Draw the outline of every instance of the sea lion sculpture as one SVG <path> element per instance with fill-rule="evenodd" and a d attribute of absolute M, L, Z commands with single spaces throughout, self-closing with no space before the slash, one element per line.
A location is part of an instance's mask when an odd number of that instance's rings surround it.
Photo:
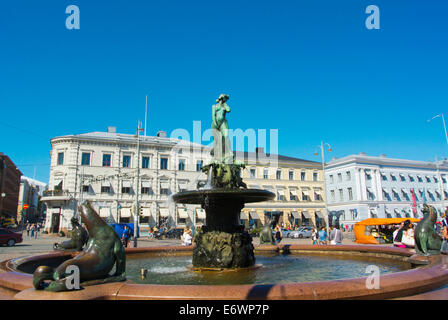
<path fill-rule="evenodd" d="M 418 223 L 415 229 L 414 235 L 415 241 L 415 249 L 417 254 L 426 256 L 431 255 L 440 254 L 440 251 L 442 243 L 442 238 L 435 232 L 434 225 L 437 220 L 437 212 L 434 207 L 433 207 L 424 203 L 424 207 L 422 211 L 425 215 L 423 219 Z"/>
<path fill-rule="evenodd" d="M 73 290 L 67 287 L 68 277 L 72 276 L 71 269 L 67 273 L 67 267 L 72 266 L 78 267 L 79 271 L 79 278 L 80 286 L 84 286 L 112 282 L 125 281 L 125 267 L 126 263 L 125 252 L 120 239 L 114 229 L 103 221 L 93 208 L 90 202 L 86 202 L 86 204 L 79 207 L 82 219 L 86 226 L 89 234 L 89 239 L 86 247 L 83 251 L 73 258 L 66 261 L 54 269 L 47 266 L 41 266 L 36 269 L 33 276 L 33 284 L 35 289 L 51 291 L 55 292 L 62 291 Z M 108 274 L 116 266 L 115 272 L 112 276 Z M 49 284 L 45 283 L 44 280 L 51 280 Z"/>
<path fill-rule="evenodd" d="M 259 242 L 260 245 L 267 244 L 275 245 L 275 241 L 274 236 L 272 232 L 272 225 L 274 220 L 268 220 L 266 224 L 263 227 L 260 233 L 260 237 Z"/>
<path fill-rule="evenodd" d="M 83 247 L 88 241 L 88 234 L 86 230 L 81 226 L 76 218 L 72 217 L 71 221 L 73 228 L 71 232 L 71 238 L 68 240 L 61 243 L 55 243 L 53 246 L 54 250 L 70 250 L 81 251 Z"/>

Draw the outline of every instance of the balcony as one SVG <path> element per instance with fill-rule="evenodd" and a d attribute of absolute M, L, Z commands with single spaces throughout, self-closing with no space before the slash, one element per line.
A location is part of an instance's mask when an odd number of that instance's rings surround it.
<path fill-rule="evenodd" d="M 42 195 L 41 201 L 47 201 L 45 202 L 52 201 L 69 201 L 72 197 L 71 193 L 67 190 L 48 190 L 43 192 L 43 197 Z"/>

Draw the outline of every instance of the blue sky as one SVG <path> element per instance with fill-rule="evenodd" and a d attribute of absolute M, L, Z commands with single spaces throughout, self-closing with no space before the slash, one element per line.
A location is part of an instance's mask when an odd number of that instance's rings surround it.
<path fill-rule="evenodd" d="M 389 157 L 421 160 L 448 157 L 448 148 L 440 117 L 427 124 L 426 120 L 443 112 L 447 119 L 448 51 L 447 2 L 438 0 L 420 1 L 404 0 L 336 1 L 267 1 L 263 0 L 193 1 L 11 1 L 3 1 L 0 12 L 0 151 L 9 155 L 25 175 L 48 183 L 50 139 L 56 136 L 106 130 L 108 126 L 116 126 L 119 133 L 134 133 L 138 120 L 144 120 L 145 95 L 149 95 L 148 134 L 153 135 L 159 130 L 170 132 L 177 128 L 193 129 L 193 121 L 202 120 L 203 131 L 211 126 L 210 107 L 220 93 L 229 93 L 232 111 L 228 117 L 231 128 L 279 129 L 279 154 L 320 161 L 313 153 L 322 139 L 331 144 L 334 151 L 327 158 L 365 152 L 370 155 L 385 154 Z M 66 7 L 73 4 L 80 8 L 80 30 L 69 30 L 65 27 Z M 380 30 L 367 30 L 365 8 L 372 3 L 380 8 Z"/>

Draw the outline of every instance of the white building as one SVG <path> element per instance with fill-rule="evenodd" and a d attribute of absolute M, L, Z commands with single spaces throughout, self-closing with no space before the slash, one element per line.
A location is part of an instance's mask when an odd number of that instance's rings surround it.
<path fill-rule="evenodd" d="M 377 157 L 361 153 L 357 155 L 350 155 L 340 159 L 335 159 L 325 165 L 325 174 L 328 211 L 335 217 L 339 217 L 339 222 L 345 225 L 349 225 L 368 218 L 422 217 L 421 209 L 424 202 L 435 207 L 441 213 L 448 204 L 448 164 L 446 160 L 439 163 L 388 158 L 384 155 Z M 413 213 L 412 207 L 413 203 L 413 191 L 417 206 L 417 214 Z"/>
<path fill-rule="evenodd" d="M 166 137 L 166 133 L 161 130 L 156 137 L 140 136 L 138 144 L 136 135 L 116 133 L 115 127 L 109 127 L 107 132 L 96 132 L 52 138 L 51 162 L 49 188 L 42 199 L 47 205 L 47 217 L 45 230 L 52 232 L 66 231 L 71 227 L 70 220 L 73 216 L 77 216 L 77 207 L 83 200 L 91 200 L 101 216 L 109 222 L 134 222 L 137 193 L 139 212 L 138 218 L 140 227 L 154 226 L 164 220 L 170 225 L 186 226 L 204 223 L 205 213 L 199 206 L 179 205 L 170 200 L 170 195 L 182 190 L 195 189 L 198 182 L 205 182 L 208 177 L 200 170 L 202 166 L 210 161 L 210 149 L 202 145 Z"/>
<path fill-rule="evenodd" d="M 39 196 L 42 196 L 44 191 L 48 188 L 46 183 L 42 182 L 22 175 L 20 184 L 18 204 L 17 212 L 19 221 L 21 221 L 22 214 L 21 213 L 23 209 L 24 216 L 26 220 L 30 220 L 35 221 L 41 218 L 42 211 L 41 213 L 38 209 Z M 22 206 L 25 204 L 29 205 L 28 209 L 24 210 Z"/>

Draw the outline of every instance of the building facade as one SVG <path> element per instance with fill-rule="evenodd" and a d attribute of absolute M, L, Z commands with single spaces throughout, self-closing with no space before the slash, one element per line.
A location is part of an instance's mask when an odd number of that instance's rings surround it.
<path fill-rule="evenodd" d="M 263 148 L 257 148 L 256 152 L 236 153 L 236 159 L 247 164 L 242 176 L 248 187 L 269 190 L 277 196 L 273 201 L 256 203 L 248 203 L 242 211 L 241 219 L 247 227 L 259 227 L 274 215 L 278 215 L 279 224 L 286 228 L 300 226 L 325 226 L 325 195 L 322 165 L 317 162 L 279 155 L 266 155 Z"/>
<path fill-rule="evenodd" d="M 115 127 L 110 127 L 107 132 L 96 132 L 52 138 L 51 162 L 49 188 L 42 199 L 47 204 L 47 213 L 45 229 L 51 233 L 70 230 L 70 217 L 78 216 L 77 206 L 85 200 L 90 200 L 102 218 L 111 223 L 133 223 L 136 217 L 141 228 L 148 227 L 165 223 L 170 226 L 202 225 L 206 215 L 200 206 L 175 204 L 170 197 L 173 193 L 197 187 L 197 183 L 205 183 L 207 178 L 201 170 L 202 166 L 210 160 L 210 150 L 204 146 L 166 137 L 166 133 L 160 131 L 156 137 L 140 136 L 138 140 L 136 135 L 116 133 Z"/>
<path fill-rule="evenodd" d="M 8 218 L 17 218 L 17 210 L 19 195 L 20 181 L 22 174 L 21 172 L 11 160 L 8 156 L 0 152 L 0 216 Z"/>
<path fill-rule="evenodd" d="M 36 222 L 42 219 L 44 211 L 45 211 L 44 207 L 39 205 L 39 199 L 43 194 L 43 192 L 47 189 L 47 185 L 44 183 L 28 177 L 22 176 L 21 178 L 19 194 L 17 211 L 18 221 L 20 223 L 22 219 L 22 212 L 25 221 Z M 28 205 L 28 209 L 24 209 L 23 207 L 24 203 Z"/>
<path fill-rule="evenodd" d="M 448 203 L 448 162 L 442 161 L 437 163 L 420 161 L 388 158 L 384 155 L 378 156 L 371 156 L 361 153 L 357 155 L 350 155 L 340 159 L 335 159 L 327 163 L 325 167 L 326 186 L 328 199 L 328 209 L 330 214 L 341 223 L 345 225 L 352 225 L 357 222 L 369 218 L 384 218 L 409 217 L 422 218 L 421 209 L 425 202 L 433 206 L 441 213 Z M 417 211 L 413 210 L 414 198 Z"/>

